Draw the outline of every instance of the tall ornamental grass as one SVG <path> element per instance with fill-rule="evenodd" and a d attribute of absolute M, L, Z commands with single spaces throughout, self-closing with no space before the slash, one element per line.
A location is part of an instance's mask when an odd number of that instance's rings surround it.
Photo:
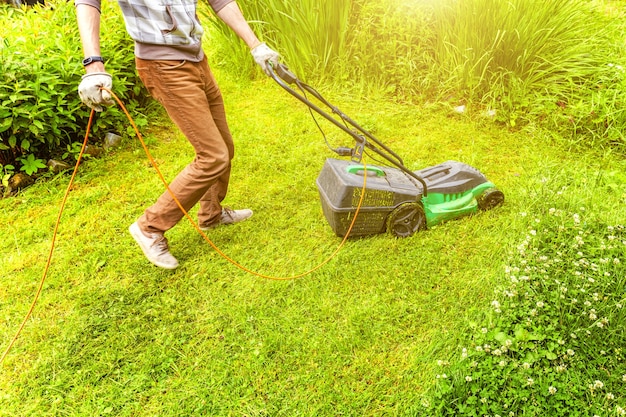
<path fill-rule="evenodd" d="M 571 141 L 592 140 L 594 144 L 625 146 L 623 132 L 626 122 L 623 69 L 619 62 L 624 61 L 620 19 L 609 15 L 597 3 L 580 0 L 557 0 L 539 3 L 531 0 L 470 0 L 466 1 L 449 1 L 433 8 L 436 40 L 434 46 L 436 68 L 429 76 L 439 75 L 441 93 L 457 95 L 457 99 L 480 105 L 496 112 L 498 120 L 514 127 L 521 122 L 544 122 L 545 126 L 566 133 Z"/>
<path fill-rule="evenodd" d="M 260 0 L 256 1 L 240 0 L 238 2 L 244 14 L 260 37 L 273 47 L 279 51 L 291 69 L 299 74 L 313 73 L 317 74 L 339 68 L 337 64 L 345 58 L 348 27 L 351 4 L 351 0 L 337 0 L 330 2 L 323 2 L 308 0 Z M 248 50 L 235 39 L 235 35 L 219 20 L 212 19 L 219 40 L 225 40 L 227 44 L 220 54 L 225 62 L 244 71 L 249 71 L 250 59 Z"/>
<path fill-rule="evenodd" d="M 513 128 L 531 124 L 552 130 L 574 145 L 624 148 L 626 127 L 623 25 L 622 4 L 571 0 L 540 2 L 533 0 L 438 0 L 366 2 L 362 0 L 323 2 L 265 0 L 256 2 L 241 0 L 241 6 L 259 34 L 281 53 L 287 64 L 300 76 L 309 81 L 335 82 L 345 87 L 359 87 L 363 93 L 382 92 L 393 98 L 416 103 L 431 102 L 450 102 L 455 105 L 465 104 L 468 110 L 495 115 L 495 120 Z M 212 20 L 218 30 L 209 30 L 221 63 L 236 66 L 237 72 L 246 74 L 256 71 L 247 51 L 219 21 Z"/>

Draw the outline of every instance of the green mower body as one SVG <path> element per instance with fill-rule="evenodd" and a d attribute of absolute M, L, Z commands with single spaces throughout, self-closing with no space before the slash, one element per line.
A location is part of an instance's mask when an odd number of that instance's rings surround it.
<path fill-rule="evenodd" d="M 474 214 L 497 206 L 503 203 L 505 195 L 478 170 L 466 164 L 455 161 L 450 161 L 412 173 L 421 178 L 428 188 L 426 195 L 421 182 L 401 170 L 390 167 L 366 166 L 347 161 L 328 158 L 316 182 L 320 195 L 324 214 L 334 232 L 339 236 L 344 236 L 352 224 L 355 214 L 357 218 L 350 232 L 350 236 L 361 236 L 387 232 L 399 237 L 408 237 L 420 230 L 428 228 L 445 221 Z M 364 189 L 366 194 L 361 198 Z"/>

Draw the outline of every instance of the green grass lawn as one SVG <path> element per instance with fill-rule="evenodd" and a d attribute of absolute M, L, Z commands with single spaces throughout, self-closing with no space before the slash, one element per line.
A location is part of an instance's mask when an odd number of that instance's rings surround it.
<path fill-rule="evenodd" d="M 171 250 L 182 264 L 175 272 L 162 270 L 148 264 L 126 229 L 164 189 L 135 138 L 128 137 L 120 149 L 82 164 L 63 216 L 52 264 L 41 298 L 30 321 L 0 369 L 0 416 L 169 416 L 192 415 L 229 416 L 374 416 L 421 415 L 421 401 L 435 382 L 437 360 L 449 358 L 471 336 L 472 326 L 490 306 L 496 288 L 505 282 L 505 269 L 515 246 L 525 238 L 529 224 L 553 207 L 577 210 L 583 206 L 591 219 L 616 224 L 626 219 L 626 161 L 608 151 L 568 150 L 539 130 L 506 131 L 485 118 L 456 114 L 441 106 L 408 106 L 374 98 L 364 98 L 320 89 L 325 96 L 402 156 L 413 171 L 451 159 L 475 165 L 506 194 L 506 205 L 481 215 L 445 223 L 404 240 L 383 235 L 351 240 L 325 267 L 301 279 L 280 282 L 261 279 L 237 268 L 218 255 L 185 220 L 168 233 Z M 277 277 L 289 277 L 311 269 L 328 257 L 340 243 L 323 217 L 315 180 L 326 158 L 333 157 L 304 106 L 267 79 L 246 85 L 221 77 L 237 148 L 227 205 L 236 208 L 250 207 L 256 214 L 247 222 L 213 231 L 208 235 L 224 253 L 249 269 Z M 0 340 L 3 351 L 27 311 L 42 274 L 58 209 L 70 176 L 66 174 L 35 184 L 12 198 L 0 200 Z M 192 159 L 192 149 L 163 116 L 152 120 L 144 133 L 150 149 L 168 180 Z M 351 139 L 326 123 L 321 123 L 333 146 L 352 145 Z"/>

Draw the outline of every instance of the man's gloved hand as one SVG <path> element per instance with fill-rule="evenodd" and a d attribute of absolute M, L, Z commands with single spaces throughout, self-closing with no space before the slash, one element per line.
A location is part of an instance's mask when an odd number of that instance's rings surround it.
<path fill-rule="evenodd" d="M 269 76 L 271 75 L 268 68 L 268 62 L 271 62 L 275 68 L 278 64 L 280 55 L 275 51 L 268 47 L 266 43 L 263 42 L 251 50 L 252 55 L 257 64 L 259 64 L 265 73 Z"/>
<path fill-rule="evenodd" d="M 91 108 L 99 112 L 103 110 L 102 105 L 109 105 L 113 103 L 111 95 L 108 91 L 101 89 L 102 86 L 110 90 L 112 89 L 112 79 L 111 75 L 105 72 L 92 72 L 82 76 L 82 80 L 78 88 L 79 95 L 82 102 Z"/>

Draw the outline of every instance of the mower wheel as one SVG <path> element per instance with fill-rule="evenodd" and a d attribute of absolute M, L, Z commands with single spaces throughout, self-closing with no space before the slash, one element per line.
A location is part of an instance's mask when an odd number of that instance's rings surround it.
<path fill-rule="evenodd" d="M 423 206 L 419 203 L 403 203 L 394 209 L 389 215 L 387 219 L 387 231 L 397 237 L 408 237 L 420 230 L 425 228 L 426 221 Z"/>
<path fill-rule="evenodd" d="M 504 193 L 494 187 L 485 191 L 479 196 L 477 197 L 477 201 L 479 209 L 484 211 L 492 209 L 504 203 Z"/>

